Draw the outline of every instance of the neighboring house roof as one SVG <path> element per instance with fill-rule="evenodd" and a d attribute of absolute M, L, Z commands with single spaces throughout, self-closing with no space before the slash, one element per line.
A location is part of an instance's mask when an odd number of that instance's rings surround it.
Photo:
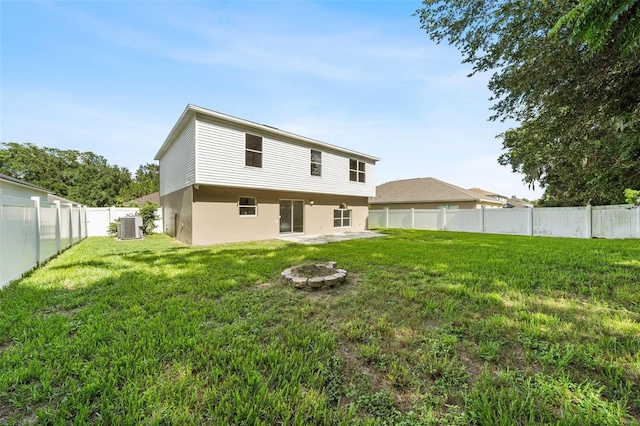
<path fill-rule="evenodd" d="M 518 199 L 514 198 L 511 198 L 507 200 L 507 207 L 516 208 L 532 208 L 534 207 L 532 203 L 523 201 L 523 200 Z"/>
<path fill-rule="evenodd" d="M 272 134 L 306 143 L 315 145 L 322 148 L 326 148 L 374 161 L 379 161 L 379 158 L 333 145 L 281 130 L 271 126 L 257 123 L 218 112 L 197 106 L 189 103 L 167 137 L 154 159 L 159 160 L 173 143 L 181 130 L 192 118 L 195 114 L 199 114 L 208 117 L 214 118 L 238 125 L 246 126 L 266 134 Z"/>
<path fill-rule="evenodd" d="M 160 204 L 160 193 L 158 192 L 153 192 L 155 193 L 145 195 L 134 200 L 132 200 L 126 203 L 127 204 L 132 204 L 134 203 L 139 205 L 143 205 L 147 203 L 148 202 L 152 202 L 158 204 Z"/>
<path fill-rule="evenodd" d="M 451 184 L 431 177 L 391 181 L 376 187 L 376 198 L 370 198 L 369 203 L 374 204 L 409 203 L 434 202 L 448 202 L 479 201 L 503 205 L 502 203 L 494 199 L 484 197 L 479 194 Z"/>
<path fill-rule="evenodd" d="M 510 198 L 503 195 L 498 194 L 494 192 L 489 191 L 479 188 L 475 187 L 473 188 L 469 188 L 468 190 L 479 194 L 483 196 L 491 198 L 495 197 Z"/>
<path fill-rule="evenodd" d="M 4 180 L 27 188 L 45 192 L 48 193 L 53 193 L 50 190 L 31 184 L 24 181 L 4 174 L 0 174 L 0 180 Z"/>
<path fill-rule="evenodd" d="M 505 207 L 510 208 L 529 208 L 533 207 L 533 204 L 516 198 L 511 198 L 498 194 L 478 188 L 470 188 L 469 190 L 477 193 L 483 196 L 491 198 L 494 197 L 501 197 L 505 199 Z"/>

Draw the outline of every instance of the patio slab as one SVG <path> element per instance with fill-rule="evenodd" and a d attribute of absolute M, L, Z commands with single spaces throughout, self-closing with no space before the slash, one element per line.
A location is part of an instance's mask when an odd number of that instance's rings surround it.
<path fill-rule="evenodd" d="M 358 239 L 382 237 L 386 235 L 373 231 L 346 231 L 337 233 L 325 234 L 307 235 L 303 234 L 289 235 L 278 237 L 279 240 L 304 244 L 325 244 L 331 242 L 337 242 Z"/>

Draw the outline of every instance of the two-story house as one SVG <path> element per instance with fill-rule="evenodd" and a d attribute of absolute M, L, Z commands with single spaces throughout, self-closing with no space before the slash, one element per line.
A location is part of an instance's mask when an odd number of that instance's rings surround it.
<path fill-rule="evenodd" d="M 375 165 L 378 158 L 283 131 L 276 128 L 227 115 L 189 104 L 185 109 L 155 157 L 160 162 L 160 199 L 163 210 L 165 232 L 188 244 L 201 245 L 276 238 L 280 235 L 293 233 L 324 234 L 347 230 L 366 230 L 368 214 L 368 197 L 375 195 Z"/>

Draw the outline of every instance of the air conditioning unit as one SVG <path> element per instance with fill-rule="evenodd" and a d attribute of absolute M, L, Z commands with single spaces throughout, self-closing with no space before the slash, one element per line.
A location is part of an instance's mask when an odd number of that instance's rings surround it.
<path fill-rule="evenodd" d="M 143 222 L 141 216 L 130 216 L 126 217 L 121 218 L 117 228 L 117 232 L 118 238 L 122 240 L 135 239 L 139 239 L 143 236 L 142 232 L 142 228 Z"/>

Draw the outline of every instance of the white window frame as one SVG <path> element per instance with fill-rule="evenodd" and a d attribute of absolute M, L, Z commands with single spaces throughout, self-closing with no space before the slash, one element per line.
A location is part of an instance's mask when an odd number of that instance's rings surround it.
<path fill-rule="evenodd" d="M 257 197 L 249 196 L 240 196 L 238 199 L 238 209 L 239 207 L 238 213 L 239 217 L 256 217 L 258 214 L 258 204 Z M 242 204 L 243 199 L 246 200 L 253 199 L 254 204 Z M 246 212 L 248 209 L 253 209 L 254 213 L 252 214 L 242 214 L 244 208 Z"/>
<path fill-rule="evenodd" d="M 362 183 L 366 183 L 366 163 L 362 161 L 354 159 L 349 159 L 349 180 L 352 182 Z M 355 167 L 353 166 L 355 162 Z"/>
<path fill-rule="evenodd" d="M 334 228 L 347 228 L 351 227 L 352 210 L 347 208 L 346 204 L 341 204 L 338 209 L 334 209 L 333 214 Z M 340 226 L 336 226 L 336 221 L 340 221 Z M 339 212 L 340 217 L 336 217 L 336 212 Z M 345 218 L 345 212 L 348 213 Z M 347 223 L 345 226 L 345 222 Z"/>
<path fill-rule="evenodd" d="M 310 175 L 313 176 L 322 177 L 322 152 L 318 150 L 311 149 L 310 152 Z M 318 161 L 314 161 L 314 153 L 316 153 L 320 156 Z M 317 169 L 317 174 L 314 173 L 314 165 Z"/>
<path fill-rule="evenodd" d="M 264 137 L 248 133 L 245 133 L 245 167 L 263 168 L 263 163 L 264 155 L 263 157 L 264 148 L 263 143 L 264 145 Z M 260 164 L 259 166 L 251 164 L 248 164 L 247 157 L 247 153 L 258 154 L 260 155 Z M 248 146 L 250 138 L 260 138 L 260 150 L 255 149 Z"/>

